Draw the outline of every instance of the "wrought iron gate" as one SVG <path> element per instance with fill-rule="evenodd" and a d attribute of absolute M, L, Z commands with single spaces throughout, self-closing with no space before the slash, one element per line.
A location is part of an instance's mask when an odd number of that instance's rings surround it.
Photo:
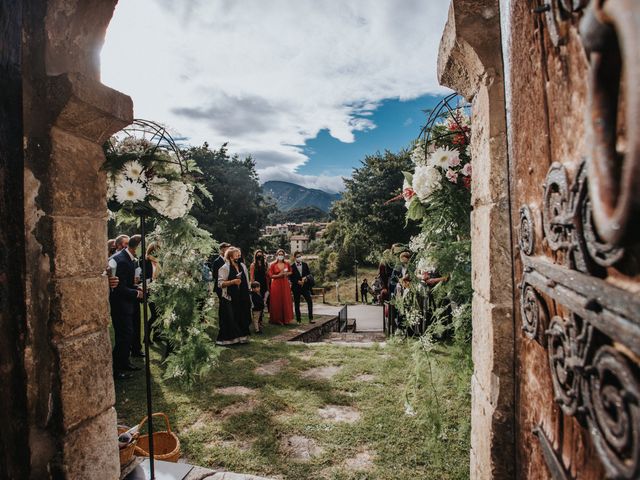
<path fill-rule="evenodd" d="M 554 0 L 517 2 L 512 14 L 510 130 L 510 173 L 512 222 L 518 234 L 514 272 L 518 289 L 515 302 L 521 306 L 517 316 L 522 331 L 516 340 L 516 399 L 518 474 L 520 478 L 640 479 L 640 2 L 633 0 Z M 535 44 L 535 51 L 518 47 Z"/>

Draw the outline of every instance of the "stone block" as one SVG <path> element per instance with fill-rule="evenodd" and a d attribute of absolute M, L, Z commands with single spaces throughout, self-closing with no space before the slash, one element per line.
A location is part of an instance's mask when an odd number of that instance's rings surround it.
<path fill-rule="evenodd" d="M 101 218 L 80 218 L 52 217 L 52 226 L 54 275 L 58 278 L 76 276 L 93 277 L 102 273 L 106 267 L 107 259 L 106 244 L 107 238 L 105 221 Z"/>
<path fill-rule="evenodd" d="M 512 309 L 511 305 L 497 306 L 486 301 L 482 296 L 474 295 L 472 316 L 473 320 L 473 353 L 474 373 L 472 377 L 472 424 L 471 441 L 472 451 L 471 478 L 482 479 L 512 478 L 513 463 L 504 460 L 513 457 L 513 429 L 515 396 L 514 385 L 514 331 Z"/>
<path fill-rule="evenodd" d="M 108 286 L 106 277 L 96 276 L 89 278 L 71 278 L 61 279 L 55 282 L 55 293 L 56 299 L 53 308 L 53 316 L 52 329 L 54 337 L 57 340 L 61 338 L 84 334 L 107 328 L 109 320 L 108 309 Z"/>
<path fill-rule="evenodd" d="M 498 85 L 482 86 L 473 101 L 472 120 L 471 152 L 473 163 L 472 204 L 476 207 L 480 205 L 500 202 L 508 198 L 508 168 L 504 114 L 504 105 L 499 105 L 503 108 L 492 107 L 491 103 L 494 96 L 490 89 L 503 88 L 502 83 Z"/>
<path fill-rule="evenodd" d="M 109 408 L 98 416 L 92 418 L 64 437 L 62 446 L 63 452 L 63 469 L 66 479 L 87 479 L 116 480 L 120 478 L 120 471 L 116 424 L 117 420 L 114 408 Z"/>
<path fill-rule="evenodd" d="M 86 139 L 100 146 L 113 134 L 125 127 L 133 121 L 133 105 L 130 97 L 103 85 L 98 81 L 76 73 L 69 73 L 50 78 L 48 86 L 48 95 L 52 103 L 56 105 L 59 112 L 54 125 L 75 135 Z"/>
<path fill-rule="evenodd" d="M 472 405 L 471 420 L 471 450 L 470 477 L 479 480 L 492 480 L 491 471 L 491 435 L 487 433 L 491 432 L 491 420 L 493 408 L 474 374 L 472 377 L 471 386 L 472 396 L 474 400 Z"/>
<path fill-rule="evenodd" d="M 106 215 L 106 174 L 101 169 L 105 159 L 101 146 L 84 138 L 78 137 L 58 128 L 53 128 L 51 133 L 52 147 L 49 181 L 49 190 L 51 197 L 51 210 L 53 215 L 64 216 L 89 216 L 102 217 Z"/>
<path fill-rule="evenodd" d="M 498 203 L 479 206 L 473 209 L 471 217 L 472 243 L 472 284 L 475 292 L 491 303 L 498 304 L 506 304 L 512 301 L 511 239 L 508 201 L 506 199 Z"/>
<path fill-rule="evenodd" d="M 95 416 L 113 406 L 115 402 L 115 393 L 112 372 L 112 363 L 110 339 L 106 328 L 101 331 L 63 342 L 56 343 L 59 357 L 60 392 L 62 408 L 63 426 L 65 430 L 71 430 L 81 422 Z"/>
<path fill-rule="evenodd" d="M 512 308 L 510 304 L 499 306 L 489 303 L 481 296 L 474 294 L 472 305 L 472 320 L 473 324 L 472 351 L 475 376 L 484 389 L 489 391 L 492 386 L 507 385 L 513 385 L 514 343 L 514 330 Z M 498 391 L 491 394 L 512 395 L 512 391 L 502 392 Z"/>

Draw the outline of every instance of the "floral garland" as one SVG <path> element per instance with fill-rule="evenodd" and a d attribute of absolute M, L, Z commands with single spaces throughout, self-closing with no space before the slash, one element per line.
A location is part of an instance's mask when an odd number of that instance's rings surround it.
<path fill-rule="evenodd" d="M 215 364 L 219 353 L 208 331 L 211 326 L 205 320 L 213 306 L 208 284 L 203 281 L 202 266 L 215 247 L 215 242 L 209 232 L 198 227 L 198 223 L 189 213 L 196 199 L 196 190 L 206 197 L 210 195 L 196 178 L 200 171 L 191 159 L 180 156 L 171 148 L 152 143 L 145 139 L 133 136 L 122 139 L 113 138 L 105 147 L 106 160 L 103 168 L 107 171 L 108 208 L 116 222 L 129 222 L 142 214 L 156 219 L 154 231 L 149 234 L 149 240 L 159 245 L 158 259 L 161 267 L 159 275 L 150 285 L 150 302 L 154 302 L 158 315 L 159 334 L 171 348 L 166 361 L 165 377 L 178 379 L 189 386 Z"/>
<path fill-rule="evenodd" d="M 159 147 L 144 139 L 132 137 L 121 139 L 112 139 L 111 146 L 106 152 L 106 161 L 104 167 L 107 172 L 107 193 L 109 210 L 115 212 L 123 210 L 129 213 L 144 213 L 151 215 L 156 213 L 165 218 L 173 220 L 183 217 L 188 214 L 192 206 L 196 184 L 193 175 L 195 165 L 184 165 L 171 149 Z"/>
<path fill-rule="evenodd" d="M 421 139 L 415 143 L 411 155 L 415 167 L 414 172 L 404 172 L 405 180 L 400 198 L 404 199 L 407 210 L 407 218 L 421 222 L 421 232 L 410 240 L 408 247 L 413 254 L 409 270 L 412 280 L 409 289 L 394 300 L 396 307 L 404 317 L 407 325 L 416 324 L 428 313 L 431 323 L 425 335 L 431 339 L 425 344 L 432 344 L 432 339 L 447 336 L 447 332 L 453 331 L 453 335 L 467 345 L 470 339 L 471 325 L 471 300 L 472 294 L 470 276 L 471 269 L 470 242 L 470 192 L 472 180 L 472 168 L 468 142 L 470 130 L 470 118 L 462 111 L 456 111 L 455 116 L 431 126 L 429 133 L 432 140 Z M 430 287 L 426 282 L 436 272 L 441 276 L 446 276 L 449 280 Z M 429 298 L 428 312 L 425 312 L 424 298 Z"/>

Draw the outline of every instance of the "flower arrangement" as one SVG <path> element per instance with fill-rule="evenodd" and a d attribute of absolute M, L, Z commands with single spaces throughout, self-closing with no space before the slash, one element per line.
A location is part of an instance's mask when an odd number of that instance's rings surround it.
<path fill-rule="evenodd" d="M 159 215 L 167 219 L 174 220 L 186 216 L 193 205 L 196 183 L 193 174 L 197 172 L 195 166 L 184 160 L 172 149 L 156 145 L 147 140 L 134 137 L 127 137 L 123 139 L 112 139 L 106 153 L 104 168 L 107 172 L 107 183 L 108 209 L 113 212 L 123 211 L 133 214 Z"/>
<path fill-rule="evenodd" d="M 159 275 L 150 285 L 150 301 L 154 303 L 158 312 L 161 336 L 171 348 L 165 363 L 165 376 L 178 379 L 186 385 L 191 385 L 214 365 L 220 352 L 209 334 L 212 326 L 205 321 L 212 306 L 207 300 L 211 298 L 208 284 L 202 281 L 202 266 L 216 246 L 211 234 L 199 227 L 197 222 L 189 213 L 197 198 L 196 192 L 208 197 L 209 193 L 198 180 L 199 170 L 191 159 L 182 155 L 173 142 L 157 134 L 166 135 L 163 129 L 150 122 L 136 121 L 135 127 L 146 134 L 151 131 L 154 142 L 142 136 L 131 135 L 121 138 L 112 138 L 104 148 L 106 159 L 103 169 L 107 171 L 107 206 L 116 224 L 137 222 L 139 215 L 154 217 L 153 229 L 148 238 L 159 246 L 158 260 L 161 266 Z M 131 133 L 136 134 L 139 130 L 133 129 Z"/>
<path fill-rule="evenodd" d="M 414 172 L 403 172 L 406 180 L 403 189 L 403 194 L 408 211 L 408 217 L 417 220 L 421 220 L 426 212 L 425 208 L 429 203 L 432 196 L 437 192 L 450 197 L 451 189 L 446 187 L 452 185 L 470 191 L 472 174 L 471 158 L 468 152 L 466 136 L 470 132 L 469 117 L 458 111 L 455 121 L 450 121 L 444 124 L 434 125 L 432 129 L 437 135 L 435 140 L 427 146 L 427 140 L 423 139 L 417 141 L 412 150 L 411 158 L 415 166 Z"/>
<path fill-rule="evenodd" d="M 401 297 L 394 300 L 396 307 L 404 316 L 408 326 L 418 318 L 428 318 L 430 323 L 424 335 L 430 340 L 424 343 L 432 346 L 435 339 L 453 335 L 465 345 L 469 344 L 471 329 L 471 275 L 470 226 L 472 167 L 468 146 L 471 126 L 470 119 L 462 107 L 445 116 L 434 114 L 423 131 L 425 135 L 415 142 L 410 155 L 414 165 L 414 172 L 403 172 L 405 177 L 402 193 L 396 199 L 404 198 L 408 219 L 420 221 L 421 232 L 411 239 L 408 246 L 413 254 L 409 268 L 412 280 L 408 291 Z M 426 281 L 436 273 L 449 279 L 432 287 Z"/>

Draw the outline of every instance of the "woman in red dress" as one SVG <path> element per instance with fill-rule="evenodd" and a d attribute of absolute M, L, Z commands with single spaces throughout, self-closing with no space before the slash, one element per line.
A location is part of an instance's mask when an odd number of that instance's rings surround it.
<path fill-rule="evenodd" d="M 284 250 L 280 249 L 276 252 L 276 260 L 269 267 L 268 274 L 270 281 L 270 294 L 269 298 L 270 302 L 269 310 L 270 316 L 270 323 L 281 325 L 292 323 L 293 319 L 293 310 L 291 288 L 289 277 L 292 273 L 290 264 L 285 261 L 285 254 Z"/>

